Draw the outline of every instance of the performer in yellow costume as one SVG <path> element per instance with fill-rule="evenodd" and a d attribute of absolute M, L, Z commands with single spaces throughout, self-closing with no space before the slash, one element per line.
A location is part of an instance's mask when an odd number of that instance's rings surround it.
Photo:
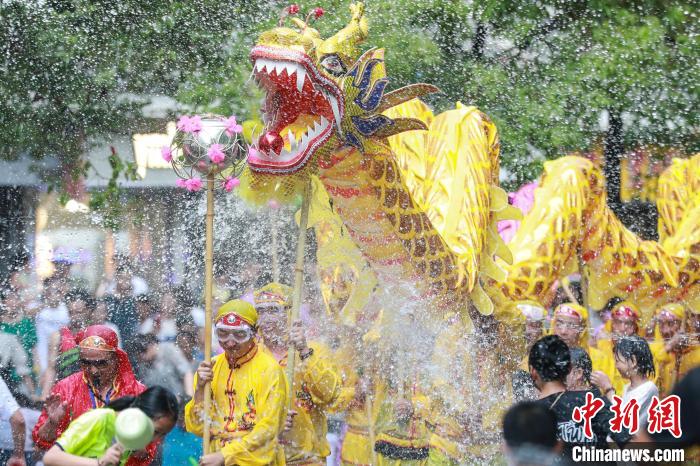
<path fill-rule="evenodd" d="M 675 384 L 685 376 L 691 369 L 700 366 L 700 347 L 696 336 L 688 334 L 686 327 L 688 316 L 683 305 L 676 303 L 672 303 L 659 308 L 656 318 L 659 332 L 664 344 L 667 357 L 662 361 L 657 385 L 661 394 L 665 396 L 671 392 Z"/>
<path fill-rule="evenodd" d="M 473 334 L 465 325 L 460 316 L 455 315 L 447 318 L 445 328 L 437 339 L 432 359 L 434 375 L 430 396 L 431 402 L 429 423 L 431 430 L 428 465 L 484 464 L 493 461 L 499 453 L 499 440 L 492 434 L 499 431 L 502 414 L 512 402 L 513 398 L 510 378 L 517 362 L 503 360 L 485 351 L 473 339 Z M 494 385 L 488 382 L 493 373 L 498 377 Z M 485 390 L 488 385 L 488 397 Z"/>
<path fill-rule="evenodd" d="M 612 310 L 610 319 L 605 326 L 609 337 L 598 341 L 596 347 L 602 351 L 605 355 L 614 361 L 614 346 L 620 337 L 638 334 L 644 330 L 640 325 L 641 314 L 637 306 L 628 301 L 624 301 L 614 306 Z M 652 380 L 656 382 L 659 375 L 660 363 L 666 360 L 667 355 L 664 349 L 664 344 L 659 341 L 650 342 L 650 349 L 654 358 L 654 364 L 656 373 Z M 625 380 L 616 369 L 613 377 L 610 382 L 618 395 L 622 394 L 624 386 L 627 382 Z"/>
<path fill-rule="evenodd" d="M 345 422 L 347 427 L 340 455 L 342 466 L 364 466 L 372 464 L 376 455 L 372 453 L 370 437 L 370 423 L 374 433 L 376 431 L 379 408 L 384 401 L 385 387 L 383 378 L 379 377 L 379 368 L 369 354 L 376 350 L 376 342 L 369 338 L 363 338 L 363 333 L 360 327 L 349 327 L 345 326 L 343 334 L 342 343 L 335 353 L 343 378 L 343 388 L 333 408 L 337 412 L 345 412 Z"/>
<path fill-rule="evenodd" d="M 211 363 L 201 362 L 195 378 L 195 397 L 185 406 L 185 419 L 187 431 L 203 436 L 203 404 L 205 382 L 211 381 L 212 404 L 209 414 L 211 421 L 211 446 L 200 461 L 200 466 L 246 466 L 285 465 L 284 454 L 277 438 L 284 428 L 287 400 L 287 385 L 283 370 L 265 347 L 255 339 L 258 315 L 253 305 L 241 300 L 232 300 L 220 307 L 215 318 L 216 335 L 225 353 L 214 358 Z"/>
<path fill-rule="evenodd" d="M 290 297 L 292 291 L 290 287 L 276 283 L 270 283 L 254 293 L 256 310 L 259 316 L 259 324 L 261 335 L 266 347 L 282 368 L 287 366 L 288 334 L 299 354 L 296 365 L 291 397 L 294 397 L 292 410 L 289 414 L 288 421 L 292 425 L 281 435 L 280 442 L 284 448 L 286 463 L 292 465 L 325 465 L 325 459 L 330 453 L 330 448 L 326 439 L 327 429 L 326 408 L 337 400 L 342 388 L 342 380 L 338 370 L 333 362 L 329 349 L 322 342 L 307 342 L 301 322 L 293 322 L 291 332 L 288 327 L 289 314 L 291 307 Z"/>
<path fill-rule="evenodd" d="M 554 312 L 551 325 L 551 334 L 557 335 L 565 341 L 569 347 L 580 347 L 588 353 L 591 359 L 593 372 L 592 381 L 595 385 L 596 373 L 598 371 L 606 375 L 611 380 L 616 370 L 614 360 L 607 356 L 600 350 L 589 345 L 588 316 L 588 312 L 584 307 L 577 304 L 569 303 L 565 303 L 558 306 Z"/>

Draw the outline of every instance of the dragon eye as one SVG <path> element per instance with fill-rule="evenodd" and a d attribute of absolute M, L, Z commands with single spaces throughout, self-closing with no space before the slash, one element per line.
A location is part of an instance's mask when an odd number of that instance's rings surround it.
<path fill-rule="evenodd" d="M 346 69 L 344 65 L 340 59 L 337 55 L 327 55 L 321 60 L 321 64 L 327 71 L 336 76 L 338 76 L 346 73 Z"/>

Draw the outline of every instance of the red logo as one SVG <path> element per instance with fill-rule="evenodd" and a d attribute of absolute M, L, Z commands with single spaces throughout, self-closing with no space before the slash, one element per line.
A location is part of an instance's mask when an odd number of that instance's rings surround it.
<path fill-rule="evenodd" d="M 610 409 L 614 413 L 614 417 L 609 422 L 612 432 L 619 433 L 621 432 L 623 427 L 628 430 L 630 434 L 635 434 L 639 428 L 639 413 L 640 407 L 635 399 L 630 400 L 626 405 L 622 405 L 623 399 L 617 396 L 614 396 L 614 402 Z"/>
<path fill-rule="evenodd" d="M 647 429 L 649 433 L 659 433 L 665 430 L 669 431 L 675 438 L 680 438 L 682 431 L 680 425 L 680 398 L 676 395 L 672 395 L 660 400 L 657 396 L 653 397 L 647 412 L 649 423 Z M 609 422 L 611 432 L 620 433 L 623 428 L 634 434 L 639 430 L 639 415 L 640 407 L 637 400 L 633 399 L 624 404 L 621 397 L 613 396 L 614 403 L 609 407 L 614 415 Z M 584 436 L 589 439 L 593 439 L 592 420 L 605 404 L 602 399 L 594 397 L 592 393 L 588 392 L 583 406 L 573 408 L 572 421 L 584 423 Z"/>
<path fill-rule="evenodd" d="M 584 421 L 584 435 L 589 439 L 593 439 L 592 424 L 592 420 L 599 411 L 603 408 L 604 404 L 602 400 L 597 398 L 589 391 L 586 395 L 586 401 L 584 405 L 580 407 L 576 407 L 573 412 L 572 417 L 573 421 L 578 422 Z"/>
<path fill-rule="evenodd" d="M 659 401 L 658 397 L 654 396 L 648 411 L 649 421 L 648 429 L 649 433 L 659 433 L 666 429 L 676 438 L 680 438 L 682 432 L 680 426 L 680 398 L 676 395 L 671 395 Z"/>

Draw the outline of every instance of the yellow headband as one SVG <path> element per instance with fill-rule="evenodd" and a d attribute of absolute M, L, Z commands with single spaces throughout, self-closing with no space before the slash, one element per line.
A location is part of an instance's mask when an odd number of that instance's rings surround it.
<path fill-rule="evenodd" d="M 236 316 L 251 326 L 256 326 L 258 319 L 258 314 L 254 306 L 248 302 L 240 299 L 236 299 L 227 302 L 219 308 L 215 318 L 215 322 L 219 323 L 220 319 L 222 322 L 231 320 L 230 315 Z"/>
<path fill-rule="evenodd" d="M 291 287 L 274 282 L 268 284 L 253 293 L 256 307 L 262 308 L 271 307 L 279 307 L 283 308 L 291 306 L 290 298 L 292 293 Z"/>
<path fill-rule="evenodd" d="M 683 320 L 685 312 L 683 305 L 676 303 L 670 303 L 660 307 L 657 311 L 657 316 L 663 319 L 664 317 L 669 318 L 674 318 L 679 320 Z"/>

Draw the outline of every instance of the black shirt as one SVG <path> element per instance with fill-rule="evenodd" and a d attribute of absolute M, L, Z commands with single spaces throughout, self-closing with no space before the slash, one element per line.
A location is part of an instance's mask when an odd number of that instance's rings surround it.
<path fill-rule="evenodd" d="M 573 446 L 587 446 L 602 449 L 608 448 L 607 437 L 610 436 L 617 444 L 621 446 L 627 443 L 631 437 L 628 431 L 624 429 L 619 433 L 611 433 L 609 421 L 614 417 L 609 400 L 601 395 L 598 389 L 590 390 L 595 397 L 603 400 L 604 405 L 593 418 L 591 423 L 593 438 L 589 439 L 584 434 L 584 423 L 573 421 L 574 408 L 584 406 L 586 402 L 586 394 L 589 390 L 559 392 L 537 401 L 552 409 L 557 419 L 558 437 L 564 444 L 564 453 L 571 459 Z"/>

